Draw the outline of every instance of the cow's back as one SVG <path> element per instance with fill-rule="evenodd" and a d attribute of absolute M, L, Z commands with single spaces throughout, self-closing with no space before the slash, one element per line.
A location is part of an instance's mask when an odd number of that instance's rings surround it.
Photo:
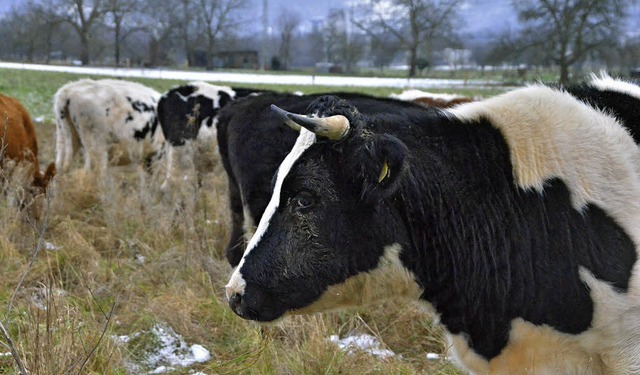
<path fill-rule="evenodd" d="M 78 127 L 85 126 L 89 129 L 93 129 L 97 126 L 105 125 L 109 131 L 120 136 L 133 136 L 134 128 L 128 129 L 122 125 L 129 123 L 147 122 L 151 116 L 155 116 L 155 104 L 160 96 L 158 92 L 135 82 L 112 80 L 102 80 L 96 81 L 84 79 L 64 85 L 56 94 L 55 103 L 59 109 L 66 105 L 69 112 L 75 116 L 74 121 Z"/>

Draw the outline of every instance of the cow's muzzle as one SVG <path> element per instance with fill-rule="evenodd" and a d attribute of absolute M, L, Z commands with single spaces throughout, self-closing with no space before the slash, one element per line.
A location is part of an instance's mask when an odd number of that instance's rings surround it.
<path fill-rule="evenodd" d="M 244 319 L 262 322 L 268 322 L 276 320 L 284 315 L 285 310 L 275 302 L 271 295 L 250 284 L 248 284 L 242 294 L 235 292 L 227 294 L 228 303 L 230 307 L 236 314 Z"/>

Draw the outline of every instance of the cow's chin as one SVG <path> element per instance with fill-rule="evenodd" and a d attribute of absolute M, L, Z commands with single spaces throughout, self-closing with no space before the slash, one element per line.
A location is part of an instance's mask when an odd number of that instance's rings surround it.
<path fill-rule="evenodd" d="M 265 309 L 258 311 L 253 310 L 249 309 L 245 311 L 246 310 L 240 309 L 233 309 L 234 313 L 243 319 L 248 320 L 255 321 L 261 323 L 274 323 L 285 317 L 286 311 L 276 311 L 272 309 Z"/>

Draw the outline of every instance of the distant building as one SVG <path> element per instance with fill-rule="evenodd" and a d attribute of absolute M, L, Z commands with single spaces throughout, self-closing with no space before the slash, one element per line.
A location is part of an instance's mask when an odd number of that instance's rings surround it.
<path fill-rule="evenodd" d="M 235 69 L 259 69 L 259 54 L 257 50 L 243 50 L 241 51 L 225 51 L 216 53 L 215 58 L 215 66 L 217 67 Z"/>
<path fill-rule="evenodd" d="M 237 51 L 223 51 L 215 53 L 214 58 L 214 68 L 237 69 L 259 69 L 259 52 L 256 50 L 239 50 Z M 207 52 L 200 50 L 194 52 L 194 65 L 203 67 L 207 65 L 206 53 Z"/>

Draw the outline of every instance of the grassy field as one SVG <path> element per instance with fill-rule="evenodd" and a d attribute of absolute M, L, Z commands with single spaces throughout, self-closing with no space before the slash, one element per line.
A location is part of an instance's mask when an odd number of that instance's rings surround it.
<path fill-rule="evenodd" d="M 275 325 L 262 326 L 237 318 L 226 305 L 223 290 L 231 270 L 223 256 L 229 225 L 226 178 L 220 164 L 205 180 L 200 190 L 189 181 L 168 194 L 162 195 L 157 190 L 161 166 L 151 176 L 134 167 L 114 167 L 104 182 L 78 170 L 57 176 L 49 195 L 44 219 L 36 222 L 17 211 L 15 202 L 20 200 L 21 188 L 13 183 L 4 183 L 0 210 L 0 318 L 6 327 L 22 362 L 31 374 L 114 374 L 147 373 L 163 366 L 168 374 L 187 374 L 199 371 L 206 374 L 458 374 L 446 360 L 426 360 L 426 352 L 443 353 L 445 349 L 441 330 L 430 323 L 430 319 L 414 305 L 392 302 L 360 310 L 286 319 Z M 45 116 L 36 125 L 39 138 L 41 164 L 53 161 L 55 128 L 51 111 L 53 94 L 63 84 L 81 77 L 69 74 L 0 70 L 0 92 L 20 99 L 35 118 Z M 367 333 L 379 339 L 383 348 L 392 350 L 396 356 L 380 358 L 362 351 L 345 352 L 329 341 L 331 335 L 344 336 Z M 189 356 L 191 345 L 198 344 L 210 351 L 211 359 L 181 367 L 159 353 L 167 344 L 166 337 L 155 335 L 159 331 L 176 333 L 169 341 L 183 339 L 182 347 L 171 350 L 173 356 Z M 16 361 L 9 355 L 0 355 L 0 373 L 17 373 Z M 161 92 L 183 81 L 137 80 Z M 283 91 L 301 90 L 307 93 L 328 91 L 323 87 L 262 86 Z M 396 90 L 385 88 L 371 90 L 342 88 L 384 96 Z M 457 91 L 469 95 L 490 95 L 494 93 Z"/>

